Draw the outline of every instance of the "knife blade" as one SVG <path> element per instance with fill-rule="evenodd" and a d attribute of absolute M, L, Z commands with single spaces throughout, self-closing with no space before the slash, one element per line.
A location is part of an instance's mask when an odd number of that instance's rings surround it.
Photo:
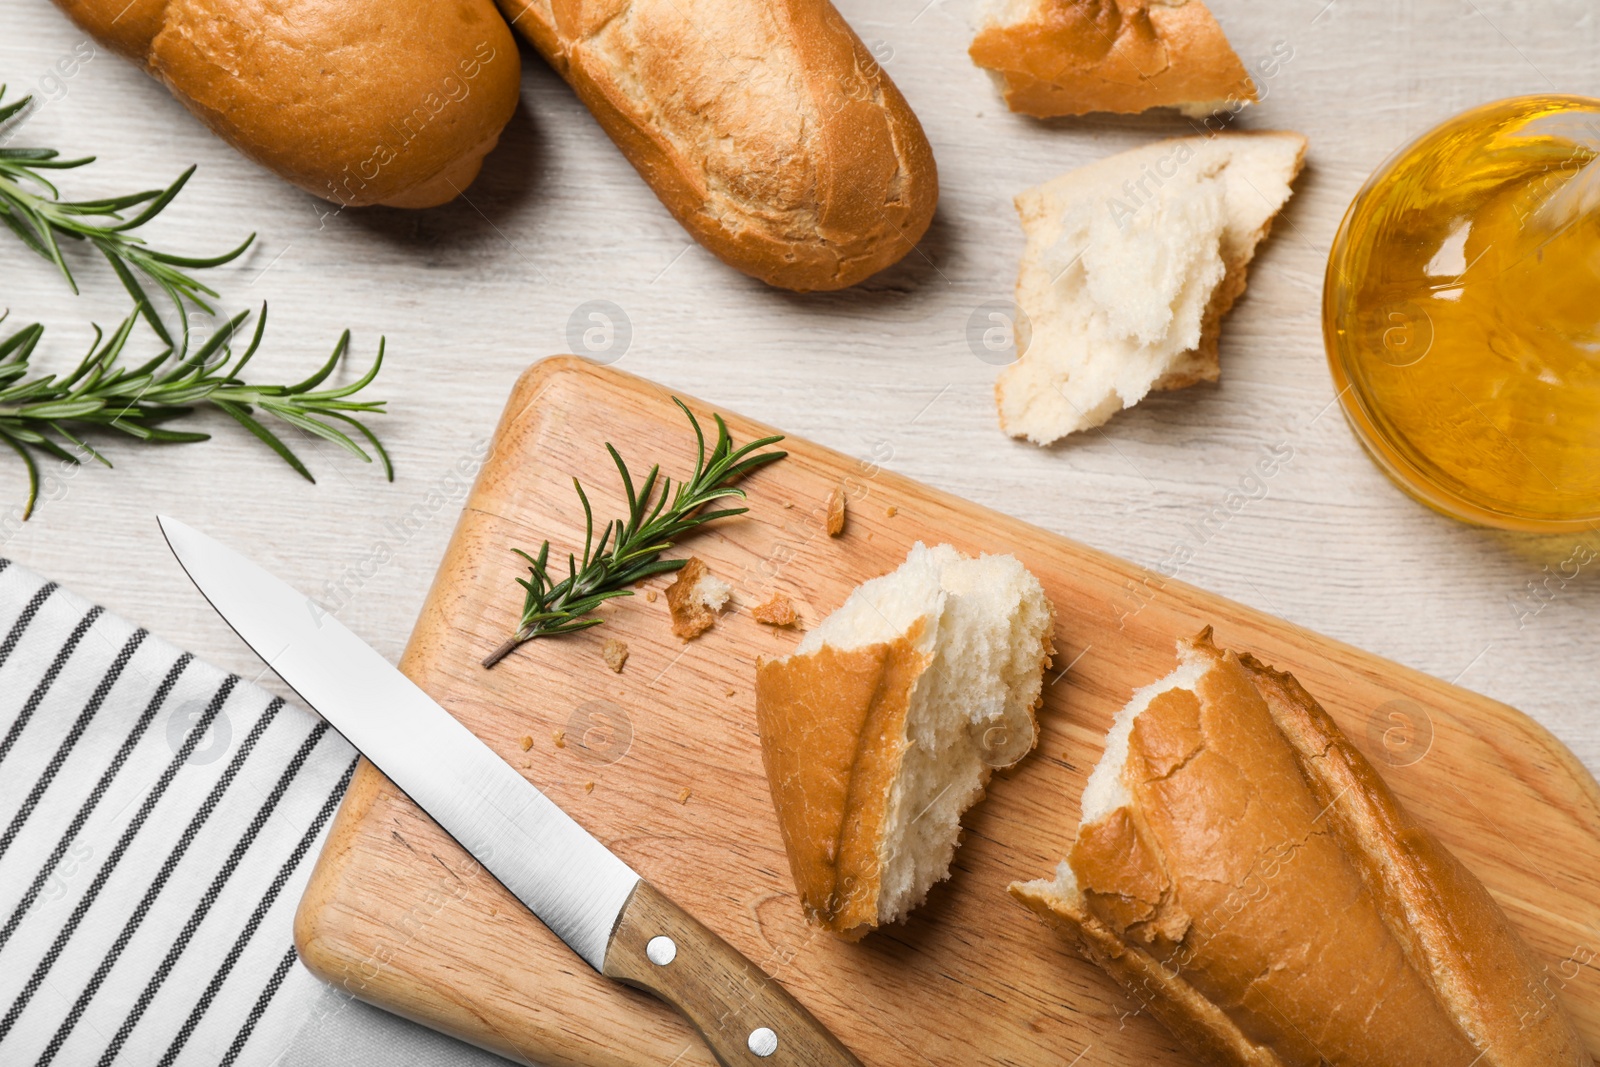
<path fill-rule="evenodd" d="M 861 1067 L 855 1057 L 776 982 L 647 882 L 382 656 L 316 603 L 244 556 L 174 518 L 159 516 L 161 530 L 183 569 L 220 616 L 288 685 L 475 858 L 558 937 L 601 974 L 654 993 L 685 1015 L 721 1064 L 811 1064 Z"/>

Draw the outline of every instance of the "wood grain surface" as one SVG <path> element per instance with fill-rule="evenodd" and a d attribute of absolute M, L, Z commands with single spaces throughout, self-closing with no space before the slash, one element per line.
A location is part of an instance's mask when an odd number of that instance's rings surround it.
<path fill-rule="evenodd" d="M 576 359 L 539 362 L 515 389 L 401 663 L 420 684 L 642 874 L 783 984 L 868 1065 L 1090 1063 L 1126 1066 L 1188 1063 L 1167 1034 L 1003 893 L 1008 881 L 1051 871 L 1076 826 L 1078 796 L 1113 714 L 1133 690 L 1170 670 L 1175 639 L 1214 623 L 1219 641 L 1295 673 L 1382 771 L 1403 801 L 1482 878 L 1548 966 L 1542 984 L 1574 1013 L 1592 1049 L 1600 1050 L 1600 992 L 1584 977 L 1600 940 L 1600 789 L 1578 761 L 1543 729 L 1514 709 L 905 479 L 877 465 L 791 438 L 789 459 L 751 478 L 752 513 L 696 535 L 689 549 L 735 588 L 732 606 L 704 636 L 685 645 L 670 634 L 664 597 L 641 596 L 608 605 L 606 626 L 561 640 L 533 642 L 490 672 L 477 666 L 517 616 L 515 546 L 571 545 L 583 526 L 569 476 L 580 475 L 602 516 L 619 506 L 620 490 L 601 444 L 608 439 L 636 463 L 659 457 L 669 474 L 685 470 L 691 456 L 685 423 L 660 386 Z M 915 540 L 1014 554 L 1040 578 L 1057 609 L 1057 663 L 1048 676 L 1039 748 L 971 813 L 952 875 L 906 923 L 849 945 L 807 927 L 800 915 L 761 768 L 752 697 L 754 658 L 791 649 L 796 632 L 757 625 L 748 610 L 775 590 L 790 596 L 812 626 L 861 581 L 895 567 Z M 713 1062 L 691 1028 L 662 1004 L 592 973 L 373 769 L 362 767 L 334 827 L 299 912 L 298 939 L 305 964 L 352 994 L 527 1062 L 592 1067 Z M 823 501 L 840 485 L 851 500 L 843 537 L 822 531 Z M 620 675 L 600 655 L 606 637 L 626 640 L 631 654 Z M 764 428 L 731 416 L 735 437 L 748 440 Z"/>

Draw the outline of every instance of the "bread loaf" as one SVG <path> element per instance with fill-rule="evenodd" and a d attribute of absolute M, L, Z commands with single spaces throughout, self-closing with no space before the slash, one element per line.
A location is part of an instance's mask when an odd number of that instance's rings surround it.
<path fill-rule="evenodd" d="M 965 811 L 982 797 L 993 769 L 1017 763 L 1036 743 L 1034 712 L 1041 698 L 1042 672 L 1051 654 L 1052 609 L 1037 580 L 1009 555 L 968 559 L 946 544 L 929 550 L 918 543 L 899 570 L 861 585 L 840 608 L 805 636 L 792 656 L 758 664 L 756 701 L 763 759 L 792 872 L 807 920 L 852 940 L 908 914 L 948 872 Z"/>
<path fill-rule="evenodd" d="M 1204 117 L 1225 107 L 1232 111 L 1257 100 L 1256 88 L 1212 15 L 1201 0 L 1002 0 L 994 4 L 968 51 L 974 62 L 1001 75 L 1009 109 L 1040 117 L 1087 114 L 1093 112 L 1135 113 L 1158 107 L 1173 107 L 1192 117 Z"/>
<path fill-rule="evenodd" d="M 250 158 L 310 193 L 345 206 L 384 204 L 415 209 L 447 202 L 470 184 L 515 108 L 520 84 L 520 59 L 510 32 L 490 0 L 397 0 L 378 6 L 324 0 L 56 0 L 68 15 L 100 43 L 142 65 L 208 126 Z"/>
<path fill-rule="evenodd" d="M 1027 241 L 1016 286 L 1018 360 L 1002 370 L 995 388 L 1001 428 L 1044 445 L 1073 432 L 1098 426 L 1154 390 L 1171 390 L 1219 378 L 1218 342 L 1222 318 L 1245 289 L 1247 267 L 1301 168 L 1307 140 L 1293 131 L 1185 137 L 1148 144 L 1081 167 L 1015 197 Z"/>
<path fill-rule="evenodd" d="M 1322 708 L 1292 677 L 1213 645 L 1209 630 L 1180 646 L 1180 667 L 1166 678 L 1138 692 L 1117 718 L 1084 792 L 1078 837 L 1054 879 L 1013 885 L 1011 893 L 1055 926 L 1208 1065 L 1271 1067 L 1591 1067 L 1581 1039 L 1540 977 L 1540 965 L 1483 886 L 1432 834 L 1415 822 Z"/>
<path fill-rule="evenodd" d="M 498 0 L 512 24 L 566 80 L 669 210 L 693 237 L 726 263 L 775 286 L 795 290 L 832 290 L 852 285 L 905 256 L 928 228 L 938 196 L 933 155 L 920 125 L 896 87 L 828 0 Z"/>

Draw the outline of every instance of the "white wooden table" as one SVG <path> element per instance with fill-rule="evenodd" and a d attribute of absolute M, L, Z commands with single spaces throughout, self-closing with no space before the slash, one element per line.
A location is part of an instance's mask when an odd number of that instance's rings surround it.
<path fill-rule="evenodd" d="M 261 668 L 183 579 L 154 526 L 157 511 L 171 512 L 250 550 L 284 577 L 338 607 L 342 618 L 391 657 L 401 649 L 466 489 L 452 472 L 491 429 L 514 377 L 535 358 L 568 349 L 567 322 L 580 303 L 603 298 L 624 308 L 633 337 L 618 366 L 852 454 L 891 450 L 893 469 L 1150 566 L 1164 559 L 1243 476 L 1261 448 L 1287 442 L 1295 458 L 1256 499 L 1196 551 L 1182 578 L 1524 708 L 1600 771 L 1600 564 L 1532 601 L 1526 587 L 1572 553 L 1574 538 L 1515 536 L 1465 527 L 1406 499 L 1367 460 L 1334 405 L 1318 320 L 1325 253 L 1344 209 L 1368 173 L 1396 148 L 1458 110 L 1499 97 L 1546 90 L 1600 94 L 1600 20 L 1592 0 L 1215 0 L 1213 7 L 1246 64 L 1290 50 L 1243 126 L 1296 128 L 1311 137 L 1310 164 L 1252 271 L 1249 293 L 1224 325 L 1222 384 L 1152 398 L 1095 433 L 1044 451 L 999 433 L 990 396 L 995 368 L 975 357 L 966 335 L 973 308 L 1009 294 L 1022 240 L 1009 199 L 1016 191 L 1093 158 L 1189 127 L 1171 116 L 1041 123 L 1010 115 L 966 54 L 974 0 L 844 0 L 841 8 L 876 51 L 919 115 L 937 152 L 943 197 L 931 232 L 906 261 L 844 294 L 800 296 L 771 290 L 726 268 L 688 240 L 561 82 L 535 56 L 525 54 L 522 105 L 467 199 L 430 212 L 352 211 L 339 215 L 235 155 L 134 66 L 102 53 L 67 78 L 49 76 L 83 38 L 46 0 L 8 0 L 0 9 L 0 80 L 49 100 L 14 141 L 100 155 L 101 164 L 62 179 L 71 194 L 98 195 L 165 183 L 193 161 L 200 172 L 152 234 L 174 249 L 211 252 L 258 232 L 247 260 L 209 274 L 232 310 L 269 299 L 272 319 L 256 374 L 292 376 L 315 364 L 346 325 L 355 332 L 353 374 L 386 334 L 390 359 L 374 391 L 393 405 L 380 427 L 399 465 L 395 484 L 328 447 L 304 446 L 320 484 L 306 484 L 222 416 L 204 422 L 218 437 L 207 445 L 152 449 L 107 441 L 116 471 L 88 467 L 63 483 L 20 530 L 6 510 L 25 490 L 20 465 L 0 464 L 0 550 L 211 660 L 253 678 Z M 50 327 L 38 364 L 61 370 L 88 345 L 87 320 L 113 323 L 125 310 L 120 288 L 103 265 L 81 259 L 81 298 L 8 239 L 0 239 L 0 297 L 17 323 L 41 320 Z M 379 568 L 366 565 L 382 541 L 394 558 Z"/>

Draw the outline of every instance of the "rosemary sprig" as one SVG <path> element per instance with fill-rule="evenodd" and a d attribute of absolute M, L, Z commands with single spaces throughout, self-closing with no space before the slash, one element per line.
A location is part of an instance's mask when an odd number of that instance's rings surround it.
<path fill-rule="evenodd" d="M 32 513 L 39 491 L 38 453 L 75 465 L 87 456 L 111 467 L 110 462 L 80 436 L 85 428 L 109 429 L 145 442 L 184 443 L 208 440 L 209 434 L 168 428 L 167 424 L 206 404 L 225 413 L 268 446 L 306 480 L 316 481 L 295 453 L 257 416 L 262 414 L 336 444 L 369 463 L 372 458 L 356 437 L 370 445 L 392 482 L 393 464 L 379 440 L 357 416 L 384 413 L 385 402 L 350 399 L 374 380 L 382 365 L 385 344 L 381 338 L 372 367 L 361 377 L 348 385 L 319 389 L 348 351 L 350 334 L 345 330 L 327 361 L 307 378 L 291 385 L 253 385 L 239 376 L 259 348 L 267 321 L 264 303 L 247 347 L 235 357 L 229 347 L 251 313 L 244 311 L 224 322 L 192 353 L 171 347 L 141 365 L 127 366 L 119 360 L 142 310 L 136 307 L 108 337 L 97 327 L 89 351 L 69 375 L 28 377 L 31 356 L 44 332 L 39 324 L 27 326 L 0 340 L 0 438 L 24 461 L 30 481 L 24 520 Z"/>
<path fill-rule="evenodd" d="M 704 433 L 697 419 L 680 399 L 672 398 L 687 417 L 697 439 L 697 458 L 692 475 L 675 486 L 654 465 L 637 490 L 628 468 L 613 445 L 605 444 L 620 474 L 627 501 L 627 518 L 608 521 L 595 544 L 593 511 L 579 480 L 572 480 L 586 517 L 585 541 L 581 560 L 569 552 L 567 576 L 557 579 L 549 572 L 550 542 L 546 539 L 536 556 L 514 549 L 529 565 L 529 577 L 516 579 L 525 591 L 524 605 L 517 631 L 482 661 L 485 668 L 492 667 L 517 647 L 534 638 L 568 633 L 601 624 L 604 620 L 591 614 L 607 599 L 633 595 L 628 586 L 653 575 L 680 570 L 687 560 L 660 558 L 684 534 L 706 523 L 748 512 L 745 507 L 702 510 L 715 500 L 731 497 L 745 498 L 744 491 L 731 485 L 754 470 L 786 457 L 785 451 L 759 452 L 784 438 L 772 435 L 735 448 L 724 419 L 714 413 L 718 436 L 708 455 Z"/>
<path fill-rule="evenodd" d="M 44 172 L 77 169 L 94 161 L 93 156 L 65 160 L 53 149 L 0 147 L 0 219 L 26 246 L 56 265 L 76 294 L 78 286 L 62 250 L 62 240 L 88 242 L 100 251 L 157 335 L 169 346 L 174 339 L 147 295 L 141 277 L 159 287 L 173 303 L 187 338 L 189 308 L 210 314 L 214 313 L 206 298 L 216 298 L 216 292 L 187 271 L 219 266 L 239 257 L 255 239 L 253 233 L 233 250 L 212 257 L 186 257 L 152 248 L 132 231 L 154 218 L 178 195 L 194 172 L 192 165 L 166 188 L 77 202 L 65 200 Z M 10 104 L 0 103 L 0 139 L 30 103 L 31 95 Z M 6 88 L 0 84 L 0 101 Z"/>

